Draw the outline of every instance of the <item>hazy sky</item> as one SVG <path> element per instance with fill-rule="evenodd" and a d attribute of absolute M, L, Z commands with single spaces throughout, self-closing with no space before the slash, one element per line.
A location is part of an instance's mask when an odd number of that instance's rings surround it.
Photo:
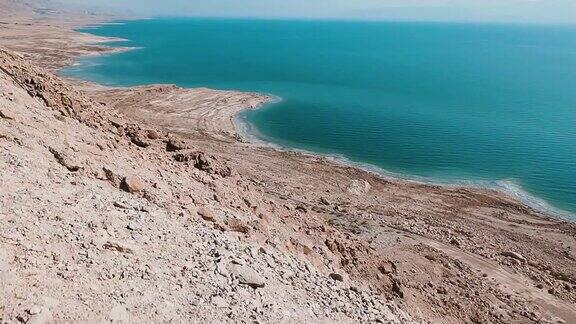
<path fill-rule="evenodd" d="M 280 18 L 284 17 L 317 18 L 383 19 L 388 20 L 429 20 L 468 21 L 525 22 L 564 23 L 576 24 L 576 0 L 201 0 L 101 0 L 97 1 L 83 0 L 59 0 L 63 2 L 92 5 L 110 6 L 123 10 L 129 10 L 135 13 L 150 15 L 228 16 Z"/>

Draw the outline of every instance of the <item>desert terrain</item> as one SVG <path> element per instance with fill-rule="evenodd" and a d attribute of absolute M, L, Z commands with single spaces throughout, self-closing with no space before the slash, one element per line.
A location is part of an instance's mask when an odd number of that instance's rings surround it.
<path fill-rule="evenodd" d="M 576 323 L 576 226 L 530 207 L 502 193 L 484 189 L 440 186 L 387 178 L 312 155 L 282 151 L 247 141 L 236 129 L 235 114 L 245 109 L 256 109 L 270 99 L 266 95 L 206 89 L 183 89 L 168 84 L 129 88 L 111 88 L 58 76 L 58 71 L 83 55 L 97 55 L 117 50 L 97 44 L 106 39 L 73 31 L 76 27 L 114 20 L 116 16 L 66 10 L 47 2 L 0 1 L 0 262 L 0 323 L 112 322 L 116 323 L 171 322 L 254 322 L 529 323 Z"/>

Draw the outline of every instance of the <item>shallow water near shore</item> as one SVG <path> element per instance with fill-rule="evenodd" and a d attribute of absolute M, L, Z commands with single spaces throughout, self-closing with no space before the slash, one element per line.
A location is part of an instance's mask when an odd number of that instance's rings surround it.
<path fill-rule="evenodd" d="M 153 19 L 87 28 L 85 32 L 130 40 L 113 44 L 134 47 L 139 49 L 112 55 L 82 58 L 78 65 L 65 69 L 64 74 L 109 85 L 125 86 L 155 83 L 172 83 L 186 87 L 205 87 L 263 92 L 281 97 L 282 101 L 257 110 L 243 112 L 241 117 L 260 139 L 281 146 L 343 157 L 348 161 L 416 179 L 436 180 L 443 183 L 460 183 L 499 187 L 519 196 L 534 196 L 561 210 L 576 213 L 576 27 L 473 24 L 239 20 L 199 19 Z"/>

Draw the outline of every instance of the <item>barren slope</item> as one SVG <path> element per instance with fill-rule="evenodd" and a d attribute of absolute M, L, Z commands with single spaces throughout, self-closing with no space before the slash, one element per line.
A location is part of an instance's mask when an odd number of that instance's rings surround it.
<path fill-rule="evenodd" d="M 242 185 L 246 180 L 227 173 L 227 167 L 209 156 L 203 157 L 204 166 L 174 162 L 171 152 L 166 152 L 165 135 L 120 119 L 47 73 L 29 65 L 18 57 L 0 50 L 1 71 L 0 76 L 0 164 L 3 171 L 0 189 L 0 276 L 1 280 L 0 313 L 4 321 L 50 318 L 57 320 L 129 319 L 135 322 L 181 321 L 274 321 L 289 317 L 291 322 L 365 319 L 376 318 L 399 320 L 408 318 L 392 304 L 381 299 L 371 290 L 351 289 L 353 284 L 336 282 L 307 263 L 264 244 L 250 243 L 242 238 L 262 221 L 255 214 L 218 204 L 213 191 L 214 186 Z M 144 134 L 138 146 L 133 144 L 136 134 Z M 214 229 L 213 222 L 221 218 L 226 221 Z"/>
<path fill-rule="evenodd" d="M 255 106 L 267 98 L 255 94 L 158 86 L 129 89 L 110 89 L 93 85 L 65 82 L 37 64 L 53 70 L 73 61 L 77 55 L 105 51 L 104 47 L 86 44 L 98 39 L 69 30 L 84 18 L 78 16 L 60 24 L 57 17 L 37 19 L 23 16 L 0 27 L 0 44 L 22 52 L 22 56 L 2 50 L 0 56 L 0 206 L 0 320 L 16 322 L 49 315 L 56 320 L 129 319 L 135 322 L 184 321 L 360 321 L 391 320 L 398 322 L 422 319 L 442 323 L 491 322 L 495 323 L 576 322 L 576 226 L 535 211 L 498 192 L 466 188 L 450 188 L 386 179 L 317 157 L 279 151 L 239 141 L 230 123 L 237 111 Z"/>

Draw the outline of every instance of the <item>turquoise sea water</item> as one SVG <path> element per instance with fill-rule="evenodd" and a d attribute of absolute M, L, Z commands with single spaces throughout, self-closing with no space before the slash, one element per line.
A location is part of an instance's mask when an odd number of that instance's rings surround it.
<path fill-rule="evenodd" d="M 136 85 L 154 83 L 173 83 L 186 87 L 204 86 L 213 88 L 257 91 L 277 95 L 282 101 L 242 115 L 252 131 L 261 139 L 287 147 L 340 156 L 350 161 L 373 165 L 389 172 L 443 182 L 467 181 L 519 189 L 573 215 L 576 210 L 576 27 L 565 26 L 311 21 L 284 21 L 197 19 L 152 19 L 84 29 L 90 33 L 127 39 L 117 45 L 138 47 L 132 51 L 106 56 L 82 58 L 79 65 L 64 70 L 64 74 L 110 85 Z"/>

